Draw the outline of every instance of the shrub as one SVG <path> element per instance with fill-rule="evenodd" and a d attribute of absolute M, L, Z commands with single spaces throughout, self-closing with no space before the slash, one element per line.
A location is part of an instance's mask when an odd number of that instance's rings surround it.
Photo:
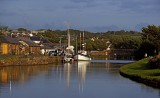
<path fill-rule="evenodd" d="M 148 63 L 149 63 L 151 69 L 155 69 L 160 67 L 160 58 L 154 57 L 150 59 Z"/>

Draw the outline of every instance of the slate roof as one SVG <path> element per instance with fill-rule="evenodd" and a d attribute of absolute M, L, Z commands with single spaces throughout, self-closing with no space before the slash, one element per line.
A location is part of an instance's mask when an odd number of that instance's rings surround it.
<path fill-rule="evenodd" d="M 52 43 L 47 39 L 37 37 L 33 36 L 35 37 L 31 37 L 29 38 L 33 41 L 41 41 L 43 43 Z"/>
<path fill-rule="evenodd" d="M 38 37 L 31 37 L 29 38 L 33 41 L 39 41 L 42 40 Z"/>
<path fill-rule="evenodd" d="M 49 45 L 44 44 L 41 48 L 42 49 L 53 49 L 53 47 Z"/>
<path fill-rule="evenodd" d="M 30 46 L 37 47 L 41 47 L 39 45 L 35 43 L 31 40 L 29 38 L 23 37 L 18 37 L 19 42 L 20 41 L 23 41 Z"/>
<path fill-rule="evenodd" d="M 4 43 L 17 44 L 21 44 L 19 42 L 16 38 L 12 38 L 9 36 L 0 36 L 0 41 Z"/>
<path fill-rule="evenodd" d="M 47 39 L 42 39 L 40 40 L 44 43 L 52 43 Z"/>

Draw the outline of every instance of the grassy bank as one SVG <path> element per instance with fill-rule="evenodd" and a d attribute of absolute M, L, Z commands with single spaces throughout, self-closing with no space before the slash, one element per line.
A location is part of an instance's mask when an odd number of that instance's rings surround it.
<path fill-rule="evenodd" d="M 139 82 L 140 82 L 153 87 L 160 88 L 160 69 L 150 69 L 150 66 L 152 66 L 148 64 L 149 60 L 150 59 L 147 58 L 143 59 L 139 61 L 129 64 L 126 65 L 120 68 L 120 73 L 121 75 L 136 81 Z"/>

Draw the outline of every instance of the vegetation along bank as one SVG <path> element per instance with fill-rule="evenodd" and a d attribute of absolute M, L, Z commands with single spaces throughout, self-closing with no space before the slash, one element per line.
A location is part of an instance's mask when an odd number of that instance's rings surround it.
<path fill-rule="evenodd" d="M 156 57 L 152 58 L 146 58 L 130 64 L 128 64 L 120 68 L 120 74 L 125 77 L 129 78 L 138 82 L 143 83 L 150 86 L 157 88 L 160 88 L 160 68 L 159 70 L 160 66 L 159 68 L 160 63 L 160 59 L 159 59 Z"/>

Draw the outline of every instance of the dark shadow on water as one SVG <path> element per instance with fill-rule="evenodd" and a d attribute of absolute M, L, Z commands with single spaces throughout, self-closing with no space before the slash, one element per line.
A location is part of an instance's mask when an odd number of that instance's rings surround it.
<path fill-rule="evenodd" d="M 103 62 L 102 63 L 106 62 L 111 63 L 131 63 L 136 61 L 130 60 L 91 60 L 91 62 L 101 62 L 99 63 Z"/>

